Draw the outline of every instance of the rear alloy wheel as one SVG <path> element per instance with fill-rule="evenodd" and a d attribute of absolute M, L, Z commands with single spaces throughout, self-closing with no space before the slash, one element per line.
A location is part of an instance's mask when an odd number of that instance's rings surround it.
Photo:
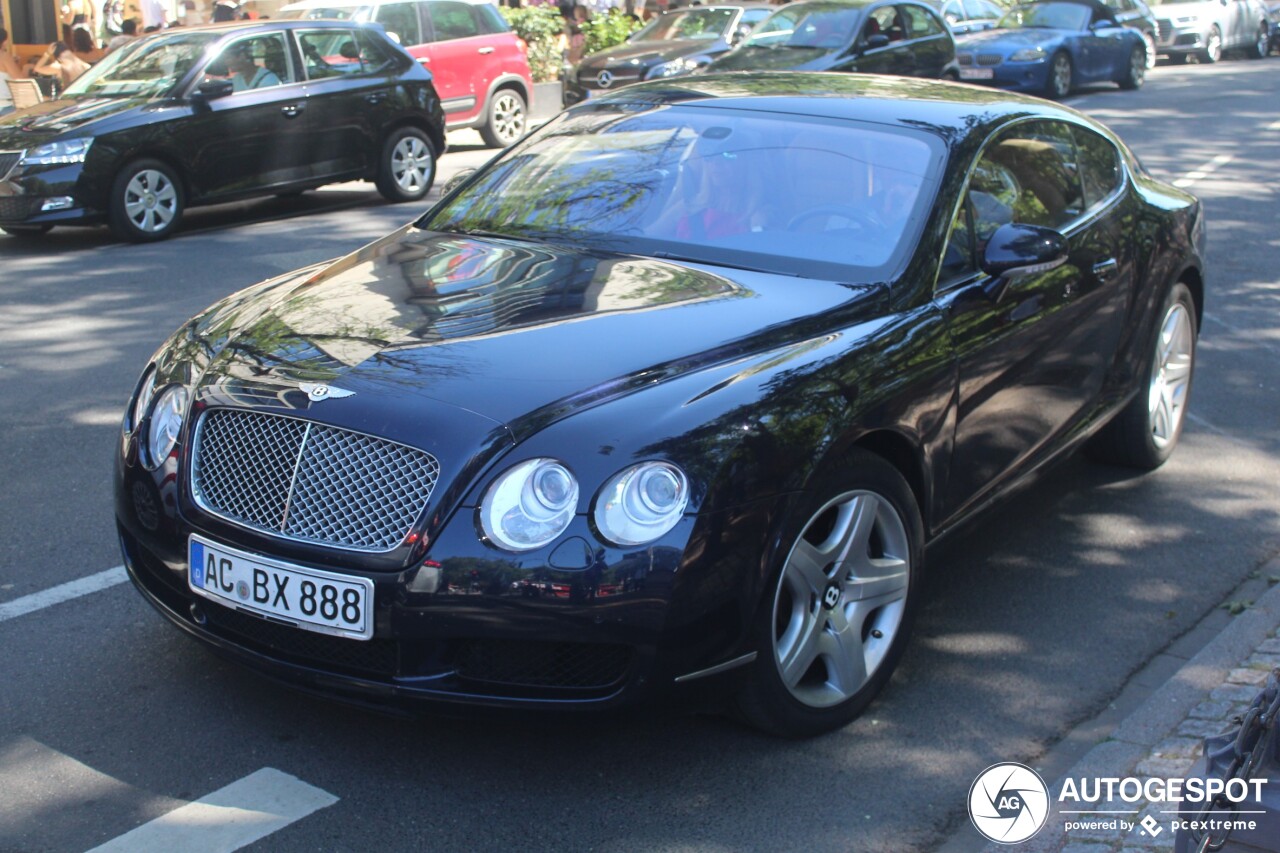
<path fill-rule="evenodd" d="M 1185 284 L 1179 283 L 1170 291 L 1152 346 L 1145 393 L 1140 393 L 1087 445 L 1090 455 L 1107 462 L 1148 470 L 1158 467 L 1171 455 L 1179 439 L 1185 420 L 1193 378 L 1197 337 L 1195 307 L 1190 291 Z"/>
<path fill-rule="evenodd" d="M 524 98 L 514 89 L 502 89 L 495 93 L 490 102 L 487 121 L 480 129 L 481 136 L 486 144 L 491 147 L 507 147 L 521 138 L 525 132 L 527 121 L 527 106 Z"/>
<path fill-rule="evenodd" d="M 1270 41 L 1270 32 L 1265 24 L 1259 30 L 1257 41 L 1249 48 L 1249 54 L 1250 58 L 1259 59 L 1265 58 L 1269 53 Z"/>
<path fill-rule="evenodd" d="M 28 226 L 20 225 L 14 225 L 0 226 L 0 230 L 12 236 L 20 238 L 28 238 L 42 236 L 52 230 L 52 225 L 45 224 Z"/>
<path fill-rule="evenodd" d="M 1141 87 L 1144 81 L 1147 67 L 1147 59 L 1143 48 L 1135 46 L 1131 54 L 1129 65 L 1119 83 L 1120 89 L 1135 90 Z"/>
<path fill-rule="evenodd" d="M 434 150 L 427 136 L 418 128 L 409 127 L 396 130 L 384 144 L 375 183 L 380 194 L 393 203 L 420 200 L 427 194 L 433 183 L 436 170 L 436 159 Z"/>
<path fill-rule="evenodd" d="M 109 208 L 109 224 L 116 237 L 132 242 L 150 242 L 168 238 L 179 227 L 184 211 L 184 194 L 180 183 L 170 167 L 162 162 L 150 159 L 141 159 L 128 164 L 117 176 L 114 182 Z"/>
<path fill-rule="evenodd" d="M 1056 53 L 1051 62 L 1046 83 L 1046 95 L 1057 100 L 1065 97 L 1071 92 L 1073 71 L 1070 57 L 1064 52 Z"/>
<path fill-rule="evenodd" d="M 1221 30 L 1215 25 L 1210 31 L 1206 39 L 1205 47 L 1199 54 L 1199 59 L 1202 63 L 1211 64 L 1218 62 L 1222 56 L 1223 45 Z"/>
<path fill-rule="evenodd" d="M 756 621 L 757 657 L 737 699 L 737 710 L 749 723 L 768 732 L 787 737 L 809 737 L 839 728 L 855 718 L 887 682 L 905 645 L 915 607 L 915 589 L 921 561 L 922 525 L 912 491 L 897 470 L 879 457 L 855 450 L 837 470 L 820 476 L 829 485 L 810 492 L 798 504 L 793 515 L 803 523 L 793 526 L 778 553 L 786 555 L 771 577 Z"/>
<path fill-rule="evenodd" d="M 1146 32 L 1142 32 L 1142 37 L 1144 42 L 1146 53 L 1146 67 L 1148 70 L 1156 67 L 1158 55 L 1158 50 L 1153 34 Z"/>

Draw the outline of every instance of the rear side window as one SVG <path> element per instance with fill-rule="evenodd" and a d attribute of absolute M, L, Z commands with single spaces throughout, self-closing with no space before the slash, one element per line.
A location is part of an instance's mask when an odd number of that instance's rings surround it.
<path fill-rule="evenodd" d="M 472 7 L 474 11 L 478 13 L 480 28 L 481 32 L 488 34 L 495 34 L 511 32 L 510 26 L 494 6 L 486 3 Z"/>
<path fill-rule="evenodd" d="M 377 23 L 381 23 L 389 34 L 393 34 L 401 45 L 409 46 L 423 43 L 420 24 L 416 5 L 411 3 L 388 3 L 378 7 L 374 19 Z"/>
<path fill-rule="evenodd" d="M 1030 122 L 1005 131 L 989 144 L 976 165 L 970 187 L 979 241 L 984 242 L 1001 225 L 1013 222 L 1061 229 L 1083 214 L 1083 201 L 1076 160 L 1074 140 L 1068 127 L 1058 122 Z"/>
<path fill-rule="evenodd" d="M 448 0 L 441 0 L 427 5 L 433 30 L 437 41 L 449 40 L 476 36 L 482 34 L 476 17 L 473 13 L 473 8 L 470 4 Z"/>
<path fill-rule="evenodd" d="M 944 32 L 943 25 L 927 10 L 922 7 L 903 5 L 900 9 L 905 20 L 908 33 L 907 37 L 912 39 L 938 35 Z"/>
<path fill-rule="evenodd" d="M 365 69 L 355 32 L 351 30 L 326 28 L 318 30 L 295 30 L 304 65 L 308 79 L 318 79 L 362 73 Z"/>
<path fill-rule="evenodd" d="M 1084 193 L 1085 202 L 1089 209 L 1095 208 L 1112 194 L 1121 184 L 1121 175 L 1118 150 L 1110 142 L 1101 136 L 1082 127 L 1077 126 L 1072 128 L 1079 152 L 1079 170 Z"/>

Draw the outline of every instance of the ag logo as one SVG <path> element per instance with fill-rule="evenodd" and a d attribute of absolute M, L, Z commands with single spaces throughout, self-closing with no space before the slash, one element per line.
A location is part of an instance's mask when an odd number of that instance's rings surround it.
<path fill-rule="evenodd" d="M 1039 774 L 1024 765 L 1009 762 L 993 765 L 982 772 L 971 786 L 968 803 L 969 814 L 976 829 L 989 840 L 1004 844 L 1015 844 L 1031 838 L 1042 828 L 1048 818 L 1049 804 L 1048 788 Z"/>

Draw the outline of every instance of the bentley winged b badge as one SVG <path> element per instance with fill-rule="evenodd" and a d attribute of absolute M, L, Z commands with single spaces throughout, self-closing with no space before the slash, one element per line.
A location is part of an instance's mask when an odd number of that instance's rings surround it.
<path fill-rule="evenodd" d="M 309 401 L 318 402 L 332 398 L 336 399 L 353 396 L 355 392 L 324 384 L 300 383 L 299 389 L 308 395 Z"/>

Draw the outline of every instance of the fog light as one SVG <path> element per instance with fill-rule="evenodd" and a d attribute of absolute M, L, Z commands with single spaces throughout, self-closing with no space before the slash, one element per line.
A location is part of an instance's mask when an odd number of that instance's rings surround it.
<path fill-rule="evenodd" d="M 70 197 L 52 197 L 45 200 L 41 207 L 41 212 L 55 211 L 68 209 L 74 207 L 74 200 Z"/>

